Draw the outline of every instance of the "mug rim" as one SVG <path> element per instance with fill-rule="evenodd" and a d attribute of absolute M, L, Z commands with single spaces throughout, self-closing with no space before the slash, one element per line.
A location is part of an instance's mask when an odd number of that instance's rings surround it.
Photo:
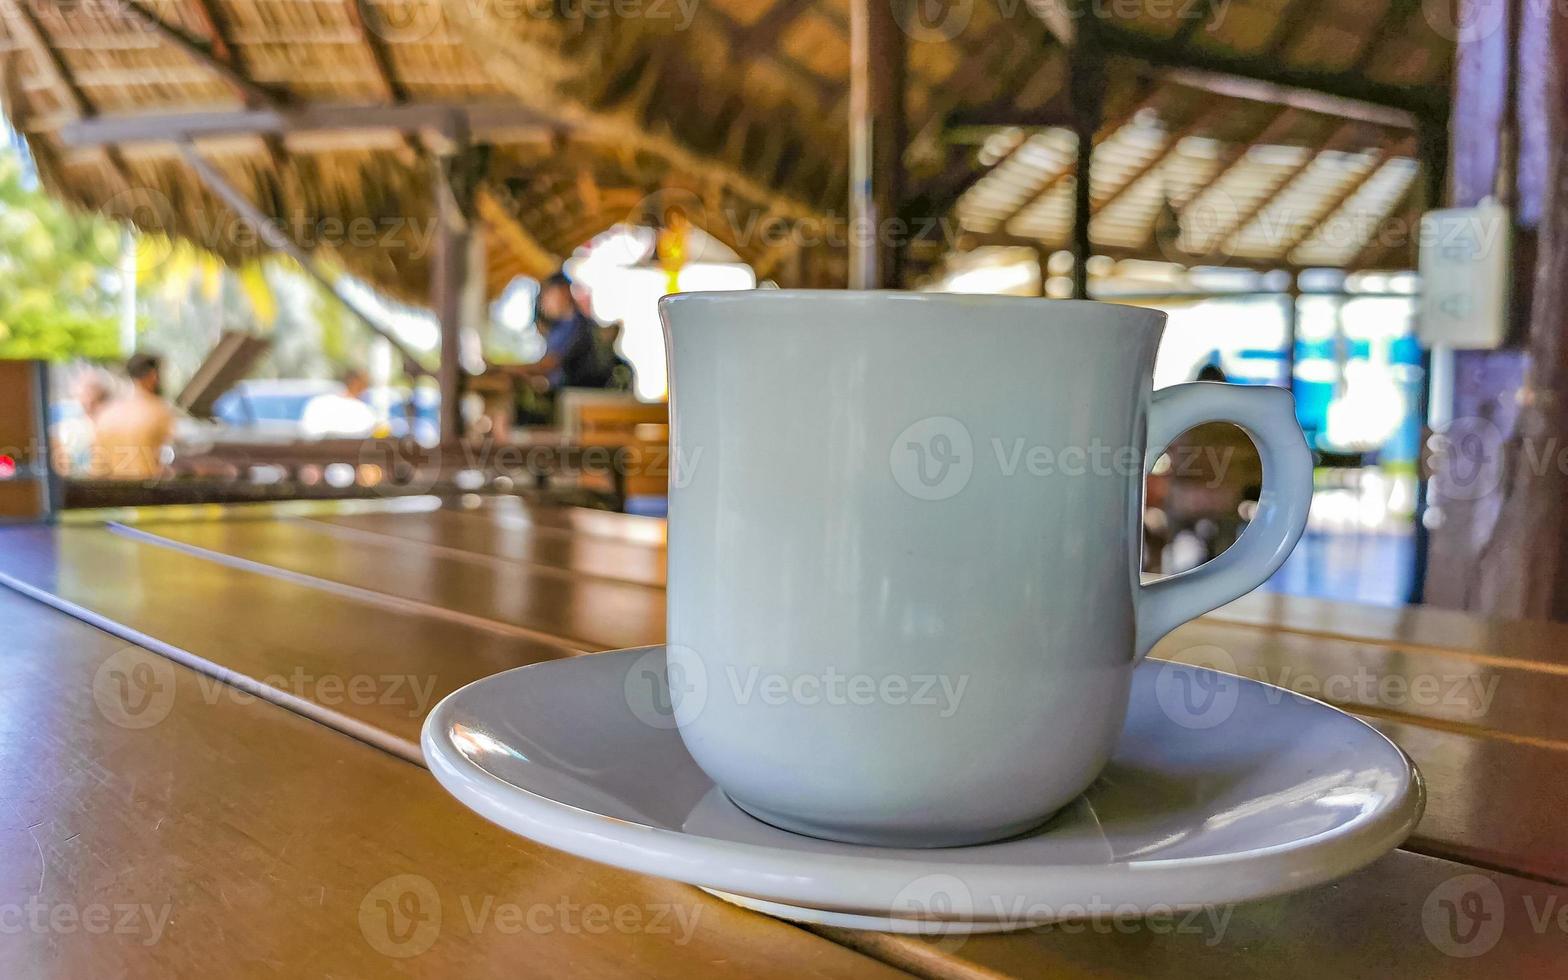
<path fill-rule="evenodd" d="M 1161 329 L 1169 318 L 1167 312 L 1154 308 L 1099 301 L 999 294 L 932 292 L 887 289 L 867 290 L 832 289 L 769 289 L 754 288 L 742 290 L 701 290 L 666 294 L 658 299 L 661 315 L 666 308 L 681 305 L 703 305 L 726 302 L 743 303 L 791 301 L 821 303 L 853 303 L 873 300 L 954 306 L 1012 306 L 1039 310 L 1045 305 L 1095 308 L 1113 312 L 1125 325 Z"/>

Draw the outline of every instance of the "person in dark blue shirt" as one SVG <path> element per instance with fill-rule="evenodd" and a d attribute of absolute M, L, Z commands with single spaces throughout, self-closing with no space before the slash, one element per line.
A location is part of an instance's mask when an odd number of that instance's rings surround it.
<path fill-rule="evenodd" d="M 552 391 L 564 387 L 595 387 L 598 373 L 595 325 L 579 307 L 568 279 L 563 273 L 556 273 L 541 283 L 536 309 L 539 326 L 546 339 L 546 351 L 540 361 L 530 366 L 529 373 L 545 376 Z"/>
<path fill-rule="evenodd" d="M 531 364 L 506 366 L 503 370 L 529 383 L 521 393 L 517 416 L 518 424 L 546 424 L 553 418 L 553 396 L 565 387 L 603 388 L 606 382 L 606 372 L 601 362 L 596 324 L 580 307 L 573 293 L 571 282 L 564 273 L 558 272 L 541 282 L 536 304 L 536 326 L 545 339 L 546 349 L 540 360 Z"/>

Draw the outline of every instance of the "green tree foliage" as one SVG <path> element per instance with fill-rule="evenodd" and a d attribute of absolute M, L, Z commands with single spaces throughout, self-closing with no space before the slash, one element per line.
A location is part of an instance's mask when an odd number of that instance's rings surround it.
<path fill-rule="evenodd" d="M 7 148 L 0 151 L 0 359 L 33 358 L 58 361 L 79 357 L 103 359 L 119 357 L 117 290 L 114 265 L 120 246 L 121 229 L 110 222 L 73 212 L 30 183 L 18 155 Z"/>

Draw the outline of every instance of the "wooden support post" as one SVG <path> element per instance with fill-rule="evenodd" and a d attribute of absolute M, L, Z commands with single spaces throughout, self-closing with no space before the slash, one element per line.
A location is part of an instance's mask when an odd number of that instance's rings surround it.
<path fill-rule="evenodd" d="M 463 299 L 470 270 L 468 245 L 469 225 L 452 182 L 449 166 L 454 157 L 434 158 L 437 227 L 431 260 L 430 303 L 440 329 L 440 359 L 437 374 L 441 397 L 439 429 L 442 446 L 456 445 L 464 437 L 461 403 L 464 392 L 464 375 L 461 362 L 461 349 L 463 326 Z"/>
<path fill-rule="evenodd" d="M 1090 22 L 1080 26 L 1070 63 L 1069 88 L 1077 145 L 1074 194 L 1074 218 L 1072 239 L 1073 265 L 1073 299 L 1088 299 L 1088 261 L 1092 254 L 1090 235 L 1093 208 L 1091 179 L 1094 139 L 1101 122 L 1105 83 L 1103 54 L 1097 46 Z"/>
<path fill-rule="evenodd" d="M 466 116 L 454 114 L 440 155 L 431 155 L 436 203 L 436 236 L 430 260 L 430 306 L 441 329 L 441 363 L 436 369 L 436 378 L 441 386 L 441 445 L 455 445 L 463 440 L 463 402 L 464 382 L 463 359 L 464 298 L 469 290 L 469 276 L 483 276 L 485 269 L 469 267 L 469 236 L 474 228 L 475 185 L 470 168 L 472 150 Z"/>
<path fill-rule="evenodd" d="M 851 0 L 850 157 L 849 202 L 849 288 L 854 289 L 893 288 L 900 283 L 903 236 L 893 225 L 899 212 L 905 130 L 904 96 L 905 38 L 891 5 L 909 0 Z"/>
<path fill-rule="evenodd" d="M 1559 6 L 1513 1 L 1504 28 L 1460 39 L 1452 115 L 1450 168 L 1453 202 L 1464 207 L 1491 195 L 1512 208 L 1515 225 L 1512 278 L 1516 336 L 1503 350 L 1454 352 L 1452 406 L 1433 406 L 1451 418 L 1448 440 L 1462 441 L 1452 460 L 1436 458 L 1429 495 L 1430 555 L 1425 581 L 1425 601 L 1499 617 L 1568 620 L 1568 516 L 1563 507 L 1568 477 L 1555 448 L 1568 444 L 1568 192 L 1561 177 L 1568 167 L 1568 12 Z M 1472 7 L 1504 0 L 1463 0 Z"/>

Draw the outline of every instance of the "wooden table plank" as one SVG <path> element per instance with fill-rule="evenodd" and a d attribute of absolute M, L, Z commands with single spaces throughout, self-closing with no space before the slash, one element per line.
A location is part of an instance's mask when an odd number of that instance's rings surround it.
<path fill-rule="evenodd" d="M 110 622 L 130 640 L 156 646 L 207 673 L 266 687 L 263 693 L 339 729 L 352 732 L 408 758 L 417 759 L 420 726 L 429 710 L 445 695 L 470 682 L 510 668 L 572 655 L 572 650 L 402 609 L 390 609 L 275 577 L 237 569 L 96 527 L 0 529 L 0 575 L 15 586 L 30 587 Z"/>
<path fill-rule="evenodd" d="M 852 977 L 894 975 L 873 960 L 779 922 L 729 906 L 688 887 L 604 868 L 515 838 L 462 808 L 414 766 L 125 643 L 1 588 L 0 621 L 10 627 L 0 653 L 6 680 L 0 688 L 0 785 L 5 788 L 0 830 L 0 976 L 418 976 L 513 977 L 519 974 L 590 976 L 734 974 Z"/>
<path fill-rule="evenodd" d="M 586 649 L 623 648 L 663 640 L 664 604 L 661 592 L 631 583 L 575 579 L 523 565 L 478 565 L 389 544 L 359 540 L 350 544 L 302 520 L 153 524 L 130 532 L 300 576 L 354 588 L 529 631 L 539 637 Z"/>
<path fill-rule="evenodd" d="M 1352 711 L 1407 719 L 1413 723 L 1568 748 L 1568 719 L 1558 705 L 1568 703 L 1568 673 L 1510 661 L 1479 660 L 1468 653 L 1428 649 L 1406 650 L 1373 643 L 1339 640 L 1283 631 L 1267 631 L 1200 619 L 1182 626 L 1157 644 L 1151 653 L 1159 658 L 1200 664 L 1287 688 Z"/>
<path fill-rule="evenodd" d="M 1541 621 L 1508 621 L 1484 619 L 1460 611 L 1428 606 L 1385 607 L 1255 591 L 1211 613 L 1209 618 L 1236 624 L 1293 631 L 1323 637 L 1372 642 L 1413 650 L 1427 649 L 1462 651 L 1502 660 L 1568 668 L 1568 625 Z"/>
<path fill-rule="evenodd" d="M 1426 606 L 1392 608 L 1256 591 L 1208 615 L 1207 620 L 1356 642 L 1372 642 L 1407 650 L 1441 650 L 1471 653 L 1482 659 L 1544 665 L 1550 669 L 1568 669 L 1568 624 L 1487 620 L 1462 612 Z M 575 537 L 642 545 L 661 552 L 667 537 L 663 520 L 570 507 L 538 505 L 515 497 L 483 497 L 440 502 L 434 498 L 224 507 L 224 520 L 285 516 L 307 516 L 354 525 L 358 516 L 447 512 L 490 528 L 531 530 L 536 536 L 565 530 Z M 211 508 L 142 508 L 114 516 L 118 520 L 149 524 L 212 519 Z M 598 575 L 605 565 L 597 561 L 580 566 L 569 556 L 542 547 L 527 559 Z M 397 532 L 419 539 L 429 532 L 432 543 L 467 550 L 474 547 L 473 532 L 454 532 L 451 540 L 421 529 Z M 634 580 L 647 581 L 663 572 L 649 570 L 646 555 L 632 559 L 637 569 L 626 574 Z M 393 531 L 396 521 L 371 521 L 377 530 Z M 488 551 L 481 533 L 476 553 Z M 496 556 L 506 557 L 509 546 L 502 546 Z"/>
<path fill-rule="evenodd" d="M 476 504 L 460 500 L 447 502 L 445 507 L 463 513 L 492 515 L 512 518 L 532 525 L 569 530 L 577 534 L 614 539 L 630 543 L 637 543 L 663 548 L 667 542 L 667 525 L 665 519 L 583 508 L 541 505 L 513 496 L 479 497 Z"/>
<path fill-rule="evenodd" d="M 1400 851 L 1337 883 L 1270 900 L 1140 920 L 1117 919 L 1110 909 L 1083 921 L 1000 935 L 920 938 L 822 929 L 817 931 L 916 973 L 948 977 L 1147 978 L 1226 980 L 1318 980 L 1325 977 L 1440 980 L 1471 980 L 1478 977 L 1559 977 L 1568 974 L 1568 889 Z"/>
<path fill-rule="evenodd" d="M 1547 665 L 1428 645 L 1397 646 L 1278 631 L 1206 620 L 1183 627 L 1157 649 L 1157 655 L 1204 663 L 1217 650 L 1230 657 L 1236 672 L 1300 689 L 1309 680 L 1319 689 L 1307 691 L 1369 718 L 1410 752 L 1428 776 L 1430 804 L 1414 845 L 1426 851 L 1563 880 L 1568 871 L 1554 832 L 1566 801 L 1553 774 L 1562 768 L 1562 725 L 1554 719 L 1554 706 L 1564 692 L 1562 672 Z M 265 635 L 274 616 L 288 618 L 285 598 L 274 599 L 271 606 L 250 603 L 239 583 L 252 578 L 309 594 L 314 589 L 228 568 L 223 590 L 236 596 L 226 615 Z M 320 659 L 292 658 L 342 672 L 375 656 L 374 645 L 327 644 L 335 649 Z M 102 540 L 163 553 L 164 575 L 182 576 L 167 569 L 174 558 L 197 570 L 205 564 L 201 558 L 100 533 Z M 386 727 L 406 748 L 418 727 L 406 719 L 366 717 L 366 725 Z M 182 641 L 205 648 L 220 661 L 230 658 L 218 634 L 186 631 Z M 166 632 L 176 628 L 177 614 L 158 616 L 144 608 L 139 612 Z M 353 615 L 339 613 L 328 636 L 352 634 Z M 1415 682 L 1434 677 L 1439 686 L 1422 701 Z M 275 658 L 250 660 L 247 670 L 288 662 Z M 443 694 L 451 671 L 431 670 Z M 77 564 L 89 570 L 103 559 L 79 554 Z M 351 604 L 342 596 L 328 595 L 325 604 Z M 476 525 L 489 526 L 494 517 L 470 516 Z M 1402 681 L 1403 688 L 1387 687 L 1389 677 Z M 120 581 L 136 566 L 121 566 Z M 475 662 L 464 669 L 479 672 L 484 666 Z M 410 670 L 420 669 L 417 658 L 406 663 Z"/>
<path fill-rule="evenodd" d="M 278 699 L 344 731 L 353 732 L 417 760 L 419 727 L 428 708 L 462 684 L 509 667 L 567 655 L 569 651 L 403 610 L 388 610 L 301 584 L 217 564 L 194 555 L 94 528 L 30 529 L 0 531 L 0 571 L 129 627 L 132 636 L 167 644 L 172 654 L 282 693 Z M 1568 853 L 1557 842 L 1568 795 L 1563 782 L 1550 776 L 1568 763 L 1554 711 L 1568 680 L 1478 666 L 1460 656 L 1433 652 L 1416 653 L 1217 624 L 1195 623 L 1182 627 L 1156 649 L 1156 656 L 1207 664 L 1323 697 L 1378 724 L 1415 758 L 1428 779 L 1429 805 L 1412 847 L 1558 880 L 1568 880 Z M 1433 704 L 1413 695 L 1426 675 L 1439 683 Z M 1383 684 L 1390 677 L 1402 679 L 1406 697 Z M 193 604 L 207 611 L 203 616 L 188 615 Z M 1506 808 L 1494 805 L 1499 796 L 1513 802 Z M 328 537 L 325 547 L 349 547 Z"/>
<path fill-rule="evenodd" d="M 312 521 L 331 528 L 383 537 L 391 542 L 447 557 L 471 556 L 567 570 L 580 575 L 614 579 L 662 588 L 665 583 L 665 551 L 650 544 L 589 535 L 490 511 L 439 509 L 422 513 L 325 516 Z"/>
<path fill-rule="evenodd" d="M 1528 874 L 1560 883 L 1568 883 L 1568 848 L 1564 847 L 1564 815 L 1568 813 L 1568 785 L 1561 776 L 1568 767 L 1568 753 L 1491 737 L 1455 733 L 1388 719 L 1366 718 L 1415 760 L 1427 784 L 1428 807 L 1409 845 L 1411 849 L 1489 867 Z"/>
<path fill-rule="evenodd" d="M 518 964 L 569 963 L 573 975 L 695 971 L 666 935 L 653 950 L 620 934 L 582 935 L 555 929 L 513 935 L 469 925 L 487 901 L 528 908 L 599 905 L 644 917 L 685 908 L 696 927 L 689 951 L 747 974 L 833 975 L 843 963 L 816 950 L 806 957 L 786 942 L 791 928 L 718 904 L 691 889 L 603 869 L 509 837 L 467 813 L 411 767 L 170 664 L 169 716 L 148 729 L 107 725 L 92 697 L 93 674 L 122 644 L 59 616 L 40 629 L 37 610 L 20 610 L 21 599 L 0 594 L 0 616 L 13 623 L 28 611 L 27 645 L 7 653 L 7 743 L 32 750 L 0 757 L 0 783 L 24 788 L 10 798 L 30 836 L 10 841 L 12 898 L 20 903 L 43 868 L 46 908 L 120 904 L 172 909 L 158 944 L 122 949 L 126 937 L 59 937 L 45 951 L 0 937 L 0 968 L 15 976 L 44 957 L 64 975 L 86 975 L 106 960 L 130 970 L 183 972 L 270 957 L 273 969 L 382 974 L 439 970 L 469 976 L 510 974 Z M 1473 959 L 1447 954 L 1481 949 L 1447 940 L 1442 898 L 1461 899 L 1471 868 L 1398 852 L 1343 882 L 1278 899 L 1142 921 L 1102 918 L 1008 935 L 930 940 L 822 929 L 833 940 L 927 975 L 1153 977 L 1350 976 L 1429 977 L 1545 974 L 1568 954 L 1556 914 L 1568 899 L 1564 889 L 1491 873 L 1503 914 L 1502 939 Z M 431 949 L 412 960 L 382 959 L 370 939 L 395 952 L 407 951 L 370 920 L 368 933 L 357 931 L 361 906 L 382 896 L 388 877 L 419 874 L 439 899 L 444 923 Z M 63 799 L 55 773 L 63 765 L 74 777 Z M 11 766 L 48 764 L 43 772 L 5 770 Z M 745 944 L 740 951 L 714 949 L 725 942 Z"/>
<path fill-rule="evenodd" d="M 445 548 L 560 567 L 587 574 L 626 578 L 646 584 L 664 584 L 663 554 L 664 526 L 660 520 L 581 509 L 543 506 L 508 496 L 430 508 L 418 514 L 404 510 L 321 516 L 318 520 L 391 534 Z M 1520 623 L 1483 620 L 1465 613 L 1431 607 L 1388 608 L 1255 591 L 1205 617 L 1223 623 L 1303 633 L 1321 638 L 1391 645 L 1401 649 L 1468 652 L 1487 662 L 1523 662 L 1568 672 L 1568 625 L 1539 622 Z"/>
<path fill-rule="evenodd" d="M 1153 656 L 1210 666 L 1295 690 L 1356 714 L 1382 730 L 1414 759 L 1428 784 L 1428 811 L 1407 846 L 1425 852 L 1568 883 L 1568 851 L 1561 842 L 1568 802 L 1568 782 L 1557 775 L 1568 770 L 1568 728 L 1560 706 L 1568 697 L 1568 677 L 1514 666 L 1498 668 L 1476 663 L 1466 655 L 1437 651 L 1401 651 L 1382 646 L 1196 621 L 1180 628 L 1155 647 Z"/>

